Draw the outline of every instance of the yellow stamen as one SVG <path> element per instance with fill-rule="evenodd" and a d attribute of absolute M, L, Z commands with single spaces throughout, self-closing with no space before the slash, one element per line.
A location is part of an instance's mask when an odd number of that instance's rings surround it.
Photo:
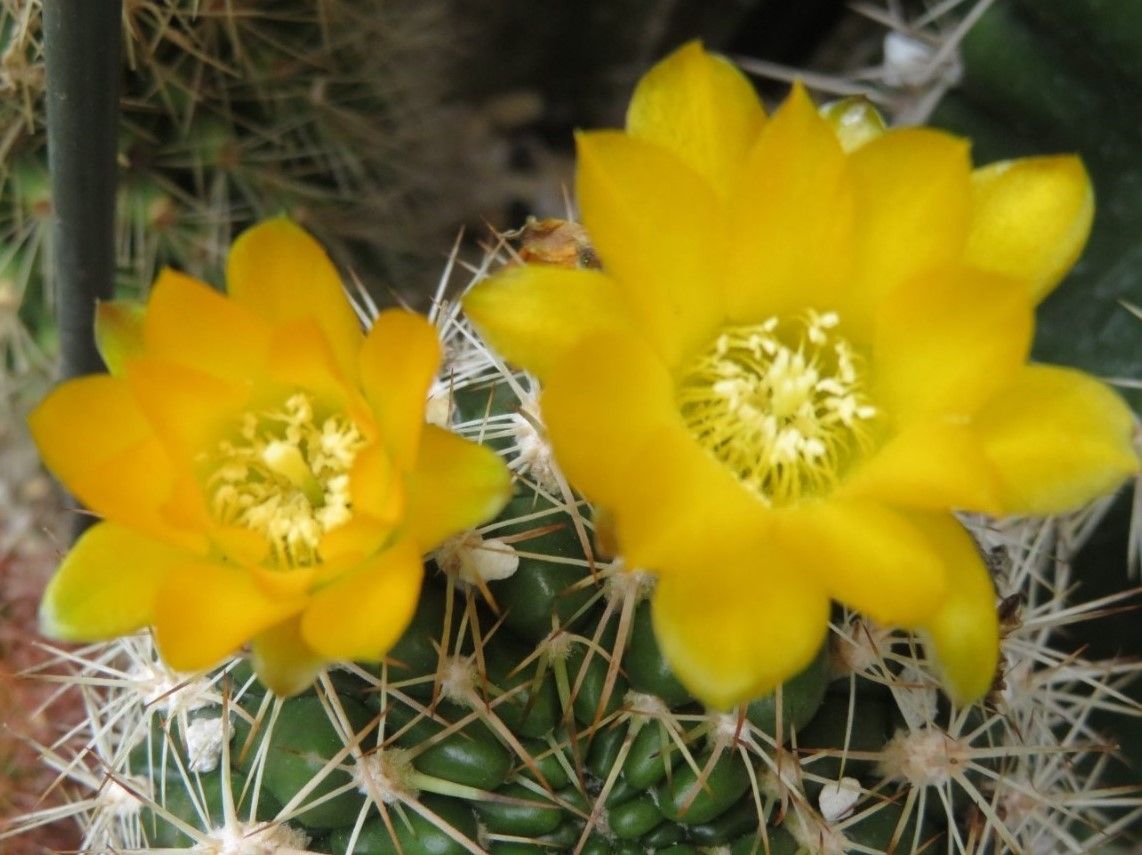
<path fill-rule="evenodd" d="M 749 488 L 769 504 L 783 505 L 801 497 L 820 494 L 836 483 L 839 469 L 855 451 L 870 441 L 869 423 L 878 414 L 864 389 L 859 360 L 848 341 L 833 332 L 840 322 L 837 314 L 809 312 L 805 317 L 784 321 L 773 317 L 761 324 L 726 329 L 691 365 L 678 387 L 677 400 L 682 415 L 695 438 Z"/>
<path fill-rule="evenodd" d="M 349 491 L 349 471 L 365 440 L 354 424 L 343 414 L 333 414 L 319 421 L 309 396 L 299 393 L 290 397 L 279 410 L 243 414 L 237 440 L 224 440 L 208 463 L 210 470 L 207 480 L 212 513 L 220 523 L 248 528 L 264 536 L 270 544 L 270 563 L 282 569 L 314 565 L 321 560 L 319 549 L 323 534 L 351 520 L 352 512 Z"/>

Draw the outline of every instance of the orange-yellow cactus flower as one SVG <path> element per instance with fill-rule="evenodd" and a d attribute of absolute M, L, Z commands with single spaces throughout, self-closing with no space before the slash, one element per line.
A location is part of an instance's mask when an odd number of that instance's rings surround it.
<path fill-rule="evenodd" d="M 193 278 L 165 269 L 143 305 L 125 302 L 102 303 L 96 314 L 97 342 L 111 373 L 70 380 L 53 391 L 29 418 L 43 461 L 102 521 L 86 532 L 64 559 L 42 600 L 41 621 L 45 634 L 64 640 L 101 640 L 153 625 L 160 654 L 171 667 L 185 672 L 208 668 L 251 639 L 254 665 L 262 681 L 279 695 L 301 691 L 327 661 L 382 658 L 412 617 L 423 577 L 422 555 L 441 541 L 496 514 L 510 496 L 510 473 L 494 453 L 425 422 L 427 390 L 441 358 L 437 335 L 426 319 L 405 310 L 384 311 L 364 335 L 333 264 L 312 237 L 285 218 L 257 225 L 236 239 L 227 263 L 228 298 Z"/>
<path fill-rule="evenodd" d="M 963 703 L 982 696 L 992 681 L 999 650 L 995 591 L 975 545 L 952 513 L 1045 514 L 1067 511 L 1115 487 L 1137 467 L 1130 410 L 1109 388 L 1076 370 L 1028 363 L 1035 305 L 1058 282 L 1084 245 L 1093 213 L 1092 190 L 1076 157 L 1038 157 L 971 170 L 968 142 L 935 130 L 857 127 L 823 117 L 800 86 L 767 118 L 750 83 L 729 63 L 690 43 L 658 64 L 636 86 L 624 131 L 589 132 L 578 136 L 577 194 L 583 221 L 602 262 L 602 272 L 535 266 L 511 268 L 469 292 L 465 310 L 495 348 L 542 379 L 541 409 L 557 459 L 577 489 L 612 515 L 625 564 L 657 573 L 652 612 L 658 642 L 677 676 L 707 704 L 723 708 L 766 692 L 807 665 L 824 638 L 832 598 L 881 622 L 920 630 L 929 638 L 951 697 Z"/>

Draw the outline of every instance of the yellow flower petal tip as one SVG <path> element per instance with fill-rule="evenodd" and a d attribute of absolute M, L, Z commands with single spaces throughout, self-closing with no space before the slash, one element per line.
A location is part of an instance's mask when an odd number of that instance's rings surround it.
<path fill-rule="evenodd" d="M 999 626 L 995 590 L 988 571 L 972 538 L 951 515 L 920 514 L 913 521 L 938 551 L 957 581 L 937 611 L 923 623 L 921 632 L 940 671 L 946 692 L 961 707 L 982 699 L 991 688 L 995 678 L 999 654 Z"/>
<path fill-rule="evenodd" d="M 1095 497 L 1113 492 L 1128 478 L 1138 473 L 1142 466 L 1134 442 L 1137 428 L 1134 415 L 1124 400 L 1106 385 L 1076 370 L 1047 365 L 1026 365 L 1003 392 L 987 403 L 977 415 L 975 428 L 984 452 L 999 474 L 1003 508 L 1007 513 L 1045 515 L 1075 511 Z"/>
<path fill-rule="evenodd" d="M 314 652 L 305 642 L 300 633 L 300 622 L 294 617 L 262 632 L 254 638 L 251 645 L 253 667 L 262 683 L 278 696 L 286 697 L 304 691 L 323 668 L 326 661 Z"/>
<path fill-rule="evenodd" d="M 305 320 L 314 324 L 321 330 L 339 366 L 349 374 L 355 371 L 354 363 L 362 335 L 359 321 L 344 293 L 341 277 L 321 246 L 309 233 L 287 218 L 279 217 L 253 226 L 237 238 L 228 257 L 226 270 L 227 292 L 237 304 L 276 323 Z"/>
<path fill-rule="evenodd" d="M 1094 194 L 1090 179 L 1080 159 L 1071 155 L 998 162 L 975 171 L 972 183 L 974 213 L 966 250 L 967 261 L 977 266 L 1026 280 L 1036 301 L 1043 299 L 1059 282 L 1079 257 L 1089 235 L 1094 215 Z"/>
<path fill-rule="evenodd" d="M 85 641 L 105 639 L 132 632 L 151 623 L 158 589 L 167 569 L 187 559 L 179 549 L 140 535 L 128 528 L 105 522 L 93 526 L 81 536 L 48 585 L 40 606 L 39 616 L 41 630 L 46 636 L 66 641 Z"/>
<path fill-rule="evenodd" d="M 595 332 L 625 329 L 627 321 L 616 305 L 617 298 L 613 282 L 603 274 L 536 265 L 511 268 L 491 282 L 480 283 L 463 297 L 463 307 L 468 316 L 494 347 L 513 363 L 526 364 L 537 376 L 545 377 L 557 355 L 585 336 Z"/>
<path fill-rule="evenodd" d="M 1089 228 L 1092 199 L 1083 166 L 1072 158 L 1039 158 L 972 170 L 969 142 L 932 129 L 887 130 L 869 105 L 851 101 L 818 110 L 800 85 L 769 120 L 741 74 L 692 42 L 661 61 L 635 88 L 625 130 L 579 134 L 577 188 L 583 221 L 603 271 L 515 269 L 478 286 L 466 303 L 481 331 L 514 362 L 542 377 L 542 413 L 559 463 L 578 489 L 609 512 L 615 548 L 659 577 L 654 624 L 667 660 L 698 697 L 719 706 L 793 676 L 824 632 L 829 597 L 883 621 L 927 632 L 951 694 L 962 701 L 982 694 L 998 654 L 993 601 L 962 536 L 925 522 L 933 515 L 953 526 L 951 511 L 1049 512 L 1089 501 L 1114 486 L 1136 462 L 1127 445 L 1129 415 L 1109 389 L 1075 371 L 1068 381 L 1027 364 L 1035 303 L 1075 259 Z M 774 590 L 800 603 L 789 653 L 777 642 L 761 650 L 740 630 Z"/>
<path fill-rule="evenodd" d="M 664 147 L 705 178 L 722 193 L 730 192 L 735 165 L 752 143 L 766 118 L 750 81 L 728 60 L 705 51 L 699 42 L 693 41 L 684 45 L 659 63 L 638 83 L 627 111 L 626 131 L 632 136 Z"/>
<path fill-rule="evenodd" d="M 94 325 L 97 348 L 109 372 L 117 377 L 124 374 L 126 361 L 143 351 L 143 328 L 144 306 L 140 302 L 125 300 L 102 301 L 97 305 Z"/>
<path fill-rule="evenodd" d="M 438 367 L 440 347 L 429 321 L 407 312 L 383 312 L 366 338 L 334 268 L 317 241 L 287 219 L 257 225 L 237 239 L 228 266 L 230 297 L 176 271 L 163 271 L 146 304 L 103 303 L 96 320 L 101 349 L 113 373 L 67 381 L 33 412 L 29 422 L 45 463 L 104 521 L 88 531 L 65 557 L 43 600 L 40 619 L 47 635 L 73 641 L 105 639 L 154 625 L 160 651 L 176 671 L 208 668 L 252 639 L 257 671 L 275 692 L 299 692 L 329 660 L 358 655 L 381 657 L 406 628 L 419 590 L 420 558 L 457 528 L 476 526 L 502 509 L 510 490 L 510 472 L 494 453 L 424 422 L 429 386 Z"/>
<path fill-rule="evenodd" d="M 820 649 L 825 639 L 829 607 L 828 600 L 817 586 L 783 579 L 764 591 L 742 591 L 732 598 L 692 577 L 667 577 L 659 582 L 652 609 L 653 624 L 663 652 L 680 681 L 710 708 L 724 711 L 772 691 L 786 679 L 804 669 Z"/>

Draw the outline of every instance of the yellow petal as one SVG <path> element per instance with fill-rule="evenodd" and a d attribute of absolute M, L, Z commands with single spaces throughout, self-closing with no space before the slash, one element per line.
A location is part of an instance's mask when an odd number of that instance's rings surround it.
<path fill-rule="evenodd" d="M 713 188 L 674 156 L 657 146 L 613 131 L 579 134 L 577 188 L 583 220 L 608 274 L 615 280 L 633 319 L 671 367 L 711 338 L 723 315 L 723 300 L 718 285 L 725 244 L 724 216 Z"/>
<path fill-rule="evenodd" d="M 1097 497 L 1110 492 L 1139 469 L 1139 460 L 1131 444 L 1133 421 L 1130 409 L 1118 395 L 1102 383 L 1079 371 L 1048 365 L 1028 365 L 976 415 L 975 425 L 987 454 L 999 473 L 1005 512 L 1019 514 L 1056 514 L 1074 510 Z"/>
<path fill-rule="evenodd" d="M 864 303 L 855 307 L 853 321 L 861 325 L 870 320 L 875 307 L 900 284 L 930 270 L 959 261 L 967 234 L 970 210 L 970 166 L 968 144 L 946 134 L 926 129 L 901 129 L 889 131 L 855 150 L 849 157 L 849 168 L 857 194 L 856 241 L 859 266 L 852 290 Z"/>
<path fill-rule="evenodd" d="M 728 60 L 705 52 L 699 42 L 693 41 L 670 54 L 641 78 L 632 97 L 627 114 L 627 130 L 630 135 L 666 147 L 725 196 L 733 189 L 737 169 L 765 120 L 764 112 L 751 82 Z"/>
<path fill-rule="evenodd" d="M 969 264 L 1030 282 L 1035 302 L 1042 300 L 1057 284 L 1078 258 L 1089 234 L 1094 212 L 1093 188 L 1081 161 L 1072 155 L 1028 158 L 991 164 L 974 172 L 972 178 L 973 212 L 965 257 Z"/>
<path fill-rule="evenodd" d="M 316 322 L 330 343 L 338 366 L 349 376 L 353 375 L 362 338 L 361 327 L 344 291 L 340 277 L 322 247 L 306 232 L 288 219 L 278 218 L 261 223 L 245 232 L 232 244 L 227 264 L 227 286 L 230 296 L 243 306 L 275 325 L 310 318 Z"/>
<path fill-rule="evenodd" d="M 69 381 L 56 388 L 29 416 L 29 425 L 45 465 L 90 509 L 109 519 L 137 528 L 152 536 L 196 551 L 206 546 L 201 536 L 179 530 L 177 523 L 164 518 L 160 508 L 174 485 L 175 475 L 165 451 L 123 380 L 105 375 L 94 375 Z"/>
<path fill-rule="evenodd" d="M 143 332 L 148 355 L 187 366 L 227 380 L 246 381 L 262 373 L 269 351 L 270 327 L 266 322 L 236 302 L 227 298 L 200 281 L 169 269 L 163 269 L 154 285 L 147 306 Z"/>
<path fill-rule="evenodd" d="M 628 564 L 653 570 L 665 575 L 680 572 L 699 572 L 724 550 L 731 555 L 746 549 L 743 542 L 763 543 L 770 523 L 770 512 L 722 464 L 696 443 L 683 426 L 667 424 L 655 431 L 623 470 L 627 481 L 612 508 L 619 543 Z"/>
<path fill-rule="evenodd" d="M 251 567 L 259 565 L 269 557 L 271 547 L 270 543 L 262 533 L 239 525 L 219 525 L 206 514 L 199 524 L 209 532 L 210 541 L 221 553 L 228 560 L 244 566 Z"/>
<path fill-rule="evenodd" d="M 306 644 L 320 655 L 333 660 L 376 660 L 381 658 L 403 634 L 415 610 L 423 576 L 420 547 L 409 539 L 405 539 L 369 559 L 316 594 L 301 618 L 301 633 Z"/>
<path fill-rule="evenodd" d="M 172 668 L 182 671 L 198 671 L 212 666 L 256 635 L 302 610 L 306 601 L 300 598 L 279 600 L 269 597 L 246 570 L 235 565 L 204 561 L 182 564 L 170 569 L 158 592 L 155 608 L 156 641 L 162 657 Z"/>
<path fill-rule="evenodd" d="M 108 370 L 113 376 L 120 377 L 124 376 L 126 360 L 142 355 L 144 348 L 143 327 L 145 307 L 141 302 L 130 300 L 100 301 L 96 308 L 94 327 L 96 345 Z"/>
<path fill-rule="evenodd" d="M 1002 513 L 998 474 L 984 453 L 978 436 L 967 425 L 938 421 L 912 425 L 890 440 L 848 475 L 835 494 L 842 498 L 866 498 L 892 505 L 937 510 L 958 509 L 993 514 Z"/>
<path fill-rule="evenodd" d="M 853 197 L 844 155 L 831 127 L 822 119 L 803 88 L 799 84 L 765 127 L 753 149 L 730 202 L 730 253 L 727 296 L 729 318 L 738 323 L 757 323 L 772 315 L 803 311 L 808 306 L 839 311 L 851 279 Z"/>
<path fill-rule="evenodd" d="M 893 292 L 877 312 L 873 353 L 873 371 L 876 387 L 875 400 L 885 406 L 890 417 L 902 424 L 943 416 L 966 417 L 973 413 L 1016 375 L 1028 356 L 1033 330 L 1033 312 L 1025 284 L 1021 281 L 965 268 L 950 268 L 914 280 Z"/>
<path fill-rule="evenodd" d="M 741 555 L 735 565 L 711 564 L 704 573 L 665 574 L 658 582 L 652 599 L 652 620 L 658 644 L 671 669 L 694 696 L 712 708 L 724 710 L 767 693 L 783 681 L 803 670 L 817 653 L 826 635 L 830 601 L 812 577 L 799 576 L 769 551 L 761 561 L 757 554 Z"/>
<path fill-rule="evenodd" d="M 268 373 L 273 382 L 260 384 L 255 390 L 262 402 L 269 406 L 279 406 L 283 400 L 299 388 L 307 390 L 316 396 L 319 407 L 347 413 L 356 426 L 371 440 L 376 437 L 371 409 L 353 381 L 356 369 L 348 373 L 338 364 L 332 344 L 313 319 L 302 319 L 276 328 L 272 333 Z"/>
<path fill-rule="evenodd" d="M 197 483 L 190 478 L 188 473 L 181 475 L 173 468 L 167 448 L 157 438 L 153 437 L 106 461 L 93 472 L 93 483 L 89 492 L 91 508 L 109 520 L 122 523 L 194 554 L 205 554 L 209 546 L 203 525 L 203 499 Z"/>
<path fill-rule="evenodd" d="M 129 633 L 152 623 L 156 593 L 169 568 L 187 560 L 186 553 L 114 523 L 103 522 L 87 530 L 68 553 L 48 585 L 40 607 L 40 625 L 44 634 L 63 641 L 97 641 Z"/>
<path fill-rule="evenodd" d="M 589 270 L 570 270 L 548 266 L 531 265 L 510 268 L 476 286 L 463 298 L 463 306 L 468 316 L 490 343 L 511 362 L 524 368 L 544 379 L 571 346 L 590 335 L 610 330 L 629 331 L 634 329 L 616 284 L 604 274 Z"/>
<path fill-rule="evenodd" d="M 975 543 L 961 525 L 950 515 L 916 514 L 911 517 L 913 523 L 928 539 L 944 560 L 950 582 L 947 595 L 938 610 L 922 624 L 922 633 L 940 667 L 945 689 L 954 702 L 962 706 L 980 699 L 990 688 L 994 680 L 999 654 L 998 620 L 994 587 Z"/>
<path fill-rule="evenodd" d="M 661 359 L 640 338 L 613 334 L 586 339 L 560 362 L 545 386 L 541 401 L 541 411 L 561 467 L 575 487 L 603 506 L 613 507 L 626 484 L 626 466 L 658 426 L 678 419 L 671 378 Z"/>
<path fill-rule="evenodd" d="M 246 385 L 227 381 L 185 366 L 148 357 L 131 361 L 128 366 L 127 381 L 136 400 L 155 429 L 157 436 L 176 460 L 190 465 L 200 453 L 212 449 L 224 432 L 237 426 L 237 419 L 248 400 L 249 391 Z"/>
<path fill-rule="evenodd" d="M 385 449 L 378 444 L 374 444 L 361 450 L 355 459 L 350 473 L 350 494 L 354 513 L 360 512 L 368 515 L 385 526 L 391 526 L 399 520 L 404 509 L 405 497 L 399 472 L 395 468 Z"/>
<path fill-rule="evenodd" d="M 339 568 L 356 564 L 381 549 L 393 535 L 397 528 L 391 521 L 377 519 L 355 508 L 353 518 L 344 524 L 329 531 L 322 537 L 320 548 L 322 559 L 322 575 L 331 578 L 339 573 Z"/>
<path fill-rule="evenodd" d="M 427 552 L 448 537 L 495 517 L 511 496 L 511 475 L 503 461 L 488 448 L 469 442 L 450 432 L 431 425 L 425 425 L 416 467 L 409 477 L 406 517 L 409 538 L 417 543 L 422 551 Z"/>
<path fill-rule="evenodd" d="M 309 687 L 327 662 L 307 644 L 301 634 L 299 617 L 292 617 L 259 633 L 252 641 L 252 658 L 254 670 L 262 684 L 282 698 L 300 693 Z"/>
<path fill-rule="evenodd" d="M 404 470 L 410 470 L 417 456 L 417 448 L 425 416 L 425 410 L 429 387 L 440 363 L 441 347 L 435 330 L 425 318 L 407 311 L 394 309 L 382 312 L 376 319 L 367 336 L 359 356 L 359 374 L 364 392 L 377 418 L 379 430 L 396 462 Z"/>
<path fill-rule="evenodd" d="M 73 490 L 89 481 L 93 469 L 152 436 L 151 426 L 131 395 L 128 385 L 118 378 L 105 375 L 90 375 L 65 382 L 56 388 L 29 414 L 28 423 L 44 464 Z"/>
<path fill-rule="evenodd" d="M 315 586 L 319 571 L 325 570 L 323 565 L 316 564 L 303 567 L 292 568 L 287 571 L 259 566 L 244 568 L 265 595 L 274 601 L 303 599 Z"/>
<path fill-rule="evenodd" d="M 804 572 L 813 574 L 833 597 L 884 624 L 915 625 L 930 617 L 939 607 L 949 587 L 942 561 L 923 536 L 900 514 L 870 501 L 843 501 L 838 499 L 775 511 L 775 532 L 779 545 Z"/>

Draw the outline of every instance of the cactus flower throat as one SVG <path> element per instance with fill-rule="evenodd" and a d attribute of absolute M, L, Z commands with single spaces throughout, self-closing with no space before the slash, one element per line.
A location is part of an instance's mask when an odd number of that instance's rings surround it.
<path fill-rule="evenodd" d="M 676 391 L 681 415 L 692 436 L 766 505 L 784 505 L 801 498 L 825 493 L 837 483 L 839 470 L 855 455 L 868 448 L 877 411 L 869 396 L 862 359 L 847 340 L 834 332 L 840 318 L 834 313 L 821 314 L 811 311 L 805 317 L 784 323 L 775 316 L 757 325 L 727 329 L 685 367 Z"/>
<path fill-rule="evenodd" d="M 245 527 L 264 536 L 269 547 L 269 565 L 282 569 L 312 566 L 320 561 L 319 547 L 324 534 L 348 522 L 353 517 L 349 481 L 356 455 L 368 443 L 359 428 L 343 414 L 315 415 L 313 397 L 301 391 L 289 397 L 279 408 L 260 413 L 244 412 L 234 437 L 220 440 L 214 450 L 205 454 L 204 468 L 209 472 L 206 483 L 211 513 L 220 525 Z"/>

